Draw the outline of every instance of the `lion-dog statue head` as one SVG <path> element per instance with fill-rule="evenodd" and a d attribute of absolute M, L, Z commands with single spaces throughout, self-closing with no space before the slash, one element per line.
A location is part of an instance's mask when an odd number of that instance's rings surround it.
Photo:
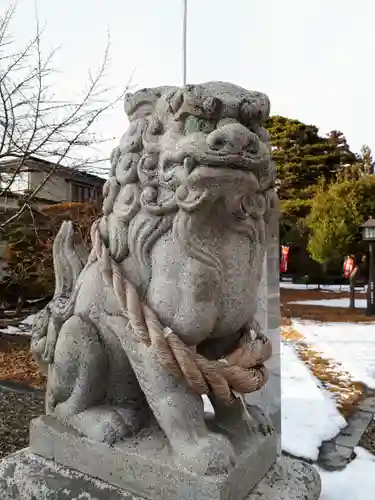
<path fill-rule="evenodd" d="M 157 314 L 164 325 L 170 327 L 188 344 L 200 345 L 203 341 L 231 338 L 252 319 L 256 311 L 258 286 L 260 282 L 264 255 L 267 223 L 276 210 L 275 167 L 271 160 L 268 136 L 264 124 L 269 115 L 270 105 L 266 95 L 223 82 L 210 82 L 181 88 L 167 87 L 141 90 L 126 96 L 125 105 L 130 125 L 111 157 L 111 172 L 104 189 L 105 196 L 100 231 L 113 259 L 122 265 L 126 275 Z"/>

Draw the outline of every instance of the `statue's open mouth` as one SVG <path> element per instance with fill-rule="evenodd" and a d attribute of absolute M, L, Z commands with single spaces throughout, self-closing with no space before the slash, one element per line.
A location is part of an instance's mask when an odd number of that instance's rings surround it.
<path fill-rule="evenodd" d="M 256 174 L 260 173 L 266 162 L 268 164 L 269 159 L 259 154 L 255 155 L 245 154 L 229 154 L 194 151 L 192 154 L 179 155 L 174 152 L 163 156 L 160 160 L 159 166 L 160 178 L 162 182 L 175 184 L 176 189 L 181 183 L 186 181 L 193 171 L 202 168 L 207 168 L 215 170 L 217 172 L 222 169 L 229 169 L 234 175 L 234 171 L 239 171 L 245 174 Z"/>
<path fill-rule="evenodd" d="M 198 166 L 204 166 L 214 168 L 227 168 L 253 172 L 254 173 L 261 169 L 265 161 L 270 161 L 261 154 L 239 153 L 232 153 L 227 151 L 213 152 L 212 150 L 204 151 L 193 148 L 189 152 L 187 147 L 183 152 L 168 152 L 164 154 L 159 163 L 161 172 L 163 177 L 166 181 L 173 177 L 173 172 L 176 167 L 183 168 L 189 173 Z"/>
<path fill-rule="evenodd" d="M 182 152 L 178 150 L 167 151 L 159 158 L 158 175 L 160 183 L 175 193 L 170 199 L 171 206 L 177 206 L 187 212 L 193 212 L 205 205 L 216 203 L 219 199 L 224 200 L 228 208 L 237 200 L 256 192 L 260 189 L 258 180 L 265 165 L 269 164 L 269 158 L 262 149 L 256 154 L 244 152 L 240 153 L 227 152 L 223 151 L 217 152 L 207 148 L 203 150 L 195 144 L 189 144 L 184 147 Z"/>
<path fill-rule="evenodd" d="M 264 157 L 260 154 L 234 153 L 222 151 L 220 152 L 196 152 L 192 157 L 195 162 L 200 165 L 212 167 L 223 167 L 247 170 L 255 170 L 259 164 L 264 161 Z"/>
<path fill-rule="evenodd" d="M 234 200 L 239 200 L 259 190 L 259 183 L 254 173 L 243 168 L 234 169 L 224 164 L 219 169 L 217 165 L 196 165 L 187 175 L 186 179 L 181 183 L 176 191 L 176 201 L 179 207 L 189 212 L 194 211 L 204 203 L 214 203 L 219 199 L 225 199 L 229 207 Z"/>

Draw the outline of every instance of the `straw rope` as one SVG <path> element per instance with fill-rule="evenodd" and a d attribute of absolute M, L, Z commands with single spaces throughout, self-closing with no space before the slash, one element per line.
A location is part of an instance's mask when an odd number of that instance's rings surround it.
<path fill-rule="evenodd" d="M 108 250 L 102 241 L 99 232 L 98 223 L 94 223 L 92 230 L 92 239 L 95 256 L 100 263 L 104 278 L 108 284 L 112 286 L 121 307 L 123 314 L 128 318 L 134 334 L 141 342 L 153 347 L 163 366 L 176 376 L 183 376 L 195 392 L 201 395 L 211 393 L 226 406 L 234 402 L 236 393 L 243 394 L 255 392 L 264 386 L 268 378 L 268 371 L 263 363 L 270 358 L 272 351 L 270 342 L 260 331 L 259 325 L 255 322 L 240 339 L 234 351 L 225 358 L 213 361 L 207 359 L 196 352 L 196 348 L 188 346 L 169 328 L 164 328 L 153 311 L 145 304 L 141 300 L 135 288 L 123 275 L 120 266 L 110 256 Z"/>

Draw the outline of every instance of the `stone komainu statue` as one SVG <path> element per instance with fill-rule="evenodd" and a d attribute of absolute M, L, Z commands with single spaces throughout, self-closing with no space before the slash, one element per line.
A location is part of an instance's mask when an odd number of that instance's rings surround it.
<path fill-rule="evenodd" d="M 76 240 L 71 223 L 64 222 L 54 244 L 56 290 L 52 301 L 38 316 L 33 332 L 32 351 L 48 377 L 45 410 L 89 438 L 110 444 L 138 432 L 153 416 L 167 437 L 174 453 L 185 464 L 196 462 L 203 472 L 225 471 L 233 465 L 234 456 L 231 443 L 224 434 L 209 432 L 205 420 L 201 394 L 207 394 L 214 408 L 217 425 L 223 429 L 245 412 L 248 424 L 270 432 L 268 418 L 243 402 L 242 394 L 259 390 L 268 379 L 264 363 L 271 355 L 270 343 L 254 321 L 264 256 L 267 222 L 276 215 L 275 168 L 271 160 L 267 133 L 263 125 L 269 114 L 269 102 L 267 96 L 226 83 L 216 82 L 178 88 L 168 87 L 141 90 L 126 97 L 125 107 L 131 123 L 111 157 L 111 170 L 104 188 L 103 217 L 92 226 L 93 251 L 88 255 Z"/>

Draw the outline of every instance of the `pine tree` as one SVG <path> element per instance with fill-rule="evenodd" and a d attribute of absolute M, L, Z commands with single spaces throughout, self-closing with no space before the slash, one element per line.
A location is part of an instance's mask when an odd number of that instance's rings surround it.
<path fill-rule="evenodd" d="M 318 186 L 322 179 L 327 182 L 334 180 L 339 169 L 346 165 L 351 165 L 357 161 L 356 156 L 351 152 L 343 134 L 338 131 L 333 131 L 325 138 L 319 135 L 318 128 L 312 125 L 307 125 L 297 120 L 290 119 L 280 116 L 274 116 L 269 119 L 268 130 L 270 134 L 274 160 L 277 166 L 278 184 L 278 192 L 281 202 L 282 212 L 286 215 L 294 215 L 301 218 L 308 214 L 311 203 L 311 198 L 315 193 Z"/>
<path fill-rule="evenodd" d="M 303 275 L 312 268 L 316 267 L 309 257 L 306 250 L 307 244 L 308 231 L 304 223 L 305 218 L 310 212 L 312 200 L 317 193 L 324 191 L 329 184 L 335 180 L 342 169 L 354 164 L 358 161 L 356 157 L 350 150 L 344 135 L 339 131 L 331 131 L 326 138 L 321 136 L 317 127 L 312 125 L 307 125 L 299 121 L 280 116 L 274 116 L 269 119 L 267 127 L 270 137 L 273 156 L 277 169 L 277 183 L 282 215 L 280 226 L 280 239 L 282 244 L 291 245 L 290 266 L 291 272 Z"/>

